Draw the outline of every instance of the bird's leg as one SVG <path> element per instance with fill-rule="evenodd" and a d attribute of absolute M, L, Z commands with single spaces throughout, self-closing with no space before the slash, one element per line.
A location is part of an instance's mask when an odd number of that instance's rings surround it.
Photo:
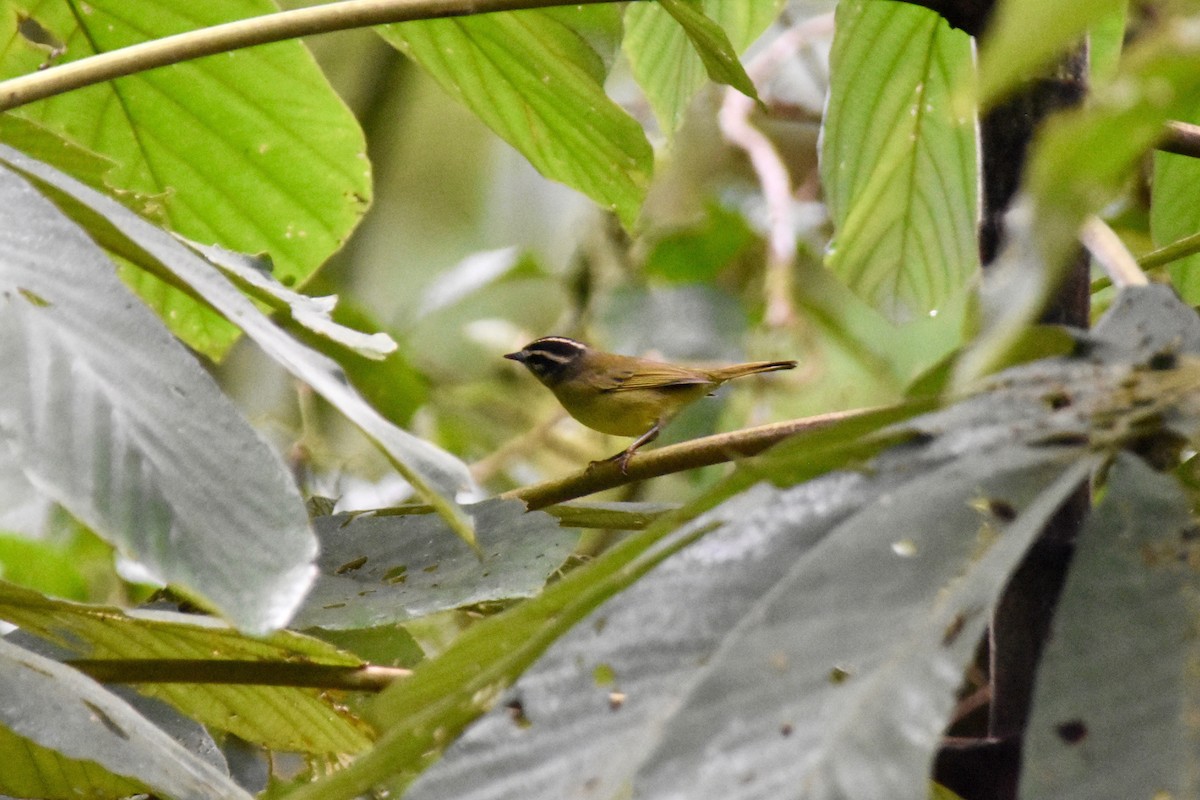
<path fill-rule="evenodd" d="M 623 475 L 627 474 L 627 464 L 629 459 L 640 447 L 653 441 L 659 434 L 663 424 L 661 420 L 653 425 L 648 431 L 639 437 L 625 450 L 600 462 L 592 462 L 589 466 L 589 470 L 598 464 L 611 461 L 615 463 Z"/>

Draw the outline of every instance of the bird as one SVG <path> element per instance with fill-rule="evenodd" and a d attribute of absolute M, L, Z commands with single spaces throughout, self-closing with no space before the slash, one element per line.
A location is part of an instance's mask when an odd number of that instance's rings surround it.
<path fill-rule="evenodd" d="M 622 473 L 627 474 L 628 460 L 639 448 L 655 439 L 664 425 L 684 407 L 713 391 L 727 381 L 753 374 L 796 368 L 797 360 L 751 362 L 712 368 L 691 367 L 602 351 L 577 340 L 562 336 L 547 336 L 532 341 L 517 352 L 507 353 L 503 357 L 521 363 L 552 392 L 568 413 L 583 425 L 606 434 L 637 438 L 630 446 L 604 461 L 614 461 Z"/>

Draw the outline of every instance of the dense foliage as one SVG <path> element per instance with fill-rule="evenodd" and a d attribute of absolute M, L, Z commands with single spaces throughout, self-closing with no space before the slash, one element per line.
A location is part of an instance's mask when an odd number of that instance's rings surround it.
<path fill-rule="evenodd" d="M 973 710 L 990 685 L 980 646 L 1008 580 L 1071 498 L 1086 503 L 1019 747 L 1022 798 L 1196 796 L 1199 752 L 1193 711 L 1197 574 L 1195 439 L 1200 430 L 1200 300 L 1196 147 L 1180 123 L 1200 116 L 1200 18 L 1173 3 L 1000 1 L 978 41 L 923 5 L 881 0 L 666 0 L 560 6 L 493 0 L 462 16 L 455 3 L 344 3 L 283 11 L 268 0 L 0 0 L 0 622 L 0 795 L 35 798 L 352 798 L 371 793 L 416 798 L 948 798 L 932 767 L 949 740 L 989 741 Z M 798 358 L 800 369 L 743 381 L 683 412 L 629 472 L 585 465 L 626 445 L 569 421 L 544 389 L 503 355 L 548 332 L 681 362 Z M 1034 83 L 1087 36 L 1089 101 L 1050 118 L 1033 142 L 997 260 L 980 265 L 981 114 Z M 1036 324 L 1079 248 L 1080 232 L 1095 256 L 1091 331 Z M 248 48 L 219 38 L 226 29 L 272 41 Z"/>

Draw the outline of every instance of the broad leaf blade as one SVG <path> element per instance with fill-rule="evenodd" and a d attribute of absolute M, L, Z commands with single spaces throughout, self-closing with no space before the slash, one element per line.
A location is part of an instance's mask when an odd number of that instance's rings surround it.
<path fill-rule="evenodd" d="M 632 783 L 634 796 L 649 798 L 760 798 L 780 796 L 788 787 L 807 786 L 812 797 L 920 798 L 927 792 L 928 768 L 965 662 L 969 661 L 992 600 L 1023 548 L 1087 470 L 1087 463 L 1069 467 L 1073 455 L 1012 451 L 1003 446 L 962 463 L 951 458 L 913 482 L 885 468 L 871 479 L 842 473 L 787 491 L 751 490 L 693 524 L 724 523 L 591 616 L 558 643 L 497 702 L 505 707 L 475 725 L 406 795 L 414 800 L 499 798 L 518 781 L 523 797 L 550 799 L 586 792 L 612 798 Z M 996 521 L 969 503 L 970 499 L 1000 496 L 1029 515 L 996 534 L 1004 545 L 985 553 L 982 535 Z M 517 724 L 507 709 L 517 702 L 529 727 Z M 947 644 L 943 639 L 961 615 L 961 632 Z M 899 696 L 893 689 L 911 679 L 911 692 Z"/>
<path fill-rule="evenodd" d="M 527 512 L 520 501 L 491 500 L 471 507 L 481 557 L 448 534 L 444 521 L 435 515 L 347 516 L 320 517 L 314 522 L 321 545 L 319 577 L 294 623 L 296 627 L 317 627 L 329 629 L 363 628 L 392 624 L 423 615 L 482 602 L 533 596 L 562 564 L 579 536 L 576 532 L 561 528 L 553 517 L 541 512 Z"/>
<path fill-rule="evenodd" d="M 214 800 L 221 798 L 249 800 L 249 795 L 213 766 L 191 754 L 119 698 L 68 667 L 0 639 L 0 720 L 11 732 L 46 749 L 57 751 L 79 766 L 81 776 L 90 768 L 80 762 L 91 762 L 158 795 L 186 800 Z M 37 781 L 37 771 L 51 765 L 45 754 L 22 765 L 24 773 L 13 778 Z M 0 740 L 16 745 L 9 735 L 1 735 Z M 111 789 L 127 788 L 110 782 Z"/>
<path fill-rule="evenodd" d="M 1195 797 L 1200 790 L 1200 739 L 1193 719 L 1196 684 L 1195 666 L 1200 656 L 1194 632 L 1200 581 L 1197 577 L 1195 527 L 1187 499 L 1174 479 L 1157 473 L 1132 456 L 1122 456 L 1109 475 L 1105 496 L 1083 529 L 1055 615 L 1054 630 L 1040 664 L 1022 762 L 1022 797 L 1032 800 L 1081 800 L 1098 797 Z M 1096 769 L 1096 765 L 1121 765 L 1120 769 Z"/>
<path fill-rule="evenodd" d="M 380 28 L 382 36 L 422 65 L 452 96 L 470 108 L 489 127 L 518 150 L 544 175 L 578 190 L 615 213 L 628 228 L 634 226 L 654 164 L 651 149 L 638 123 L 608 98 L 603 89 L 604 64 L 582 37 L 562 21 L 562 15 L 533 10 L 462 18 L 425 20 Z"/>
<path fill-rule="evenodd" d="M 419 495 L 438 510 L 457 534 L 472 543 L 471 521 L 453 501 L 454 492 L 474 485 L 466 466 L 451 455 L 393 425 L 368 405 L 347 381 L 344 373 L 334 361 L 303 345 L 279 330 L 265 315 L 210 264 L 178 240 L 109 199 L 54 170 L 0 145 L 0 160 L 45 184 L 70 213 L 77 214 L 106 237 L 113 239 L 153 260 L 246 332 L 269 356 L 310 386 L 365 432 L 382 450 Z"/>
<path fill-rule="evenodd" d="M 271 252 L 277 267 L 276 277 L 298 286 L 343 243 L 366 209 L 372 191 L 362 131 L 301 43 L 293 41 L 257 47 L 142 73 L 48 99 L 11 112 L 37 122 L 116 163 L 104 176 L 112 188 L 135 197 L 138 210 L 188 238 L 245 252 Z M 270 0 L 216 0 L 199 4 L 185 0 L 97 0 L 83 14 L 69 2 L 39 3 L 29 11 L 37 22 L 66 44 L 64 62 L 188 30 L 279 10 Z M 213 356 L 221 355 L 237 335 L 236 329 L 204 307 L 146 274 L 131 270 L 125 276 L 189 345 Z M 15 33 L 16 13 L 0 14 L 0 75 L 8 78 L 36 70 L 45 56 Z"/>
<path fill-rule="evenodd" d="M 936 310 L 958 292 L 978 269 L 976 226 L 978 186 L 975 121 L 954 110 L 951 96 L 953 79 L 971 70 L 971 40 L 960 31 L 952 31 L 938 15 L 913 5 L 856 0 L 839 4 L 831 65 L 833 77 L 823 130 L 820 170 L 836 232 L 826 259 L 827 265 L 855 292 L 896 322 L 906 322 Z"/>
<path fill-rule="evenodd" d="M 700 58 L 710 79 L 716 82 L 731 86 L 751 98 L 758 99 L 755 87 L 739 61 L 737 53 L 725 32 L 719 25 L 705 15 L 698 0 L 659 0 L 658 5 L 668 12 L 686 33 Z"/>
<path fill-rule="evenodd" d="M 0 582 L 0 619 L 19 626 L 22 630 L 63 648 L 70 657 L 107 660 L 170 659 L 263 662 L 264 684 L 270 680 L 269 663 L 290 661 L 356 667 L 362 662 L 324 643 L 292 632 L 279 632 L 266 639 L 251 638 L 205 617 L 156 611 L 124 612 L 112 607 L 79 604 L 46 598 L 33 592 Z M 330 754 L 356 753 L 368 748 L 367 727 L 320 691 L 283 686 L 166 683 L 139 685 L 139 692 L 162 700 L 212 729 L 231 732 L 248 741 L 279 751 Z"/>
<path fill-rule="evenodd" d="M 680 22 L 665 8 L 656 3 L 631 3 L 625 13 L 625 36 L 621 44 L 636 77 L 646 94 L 664 131 L 673 133 L 682 122 L 690 101 L 708 78 L 713 77 Z M 726 34 L 735 54 L 744 51 L 777 17 L 783 4 L 780 0 L 701 0 L 698 7 L 707 18 Z"/>
<path fill-rule="evenodd" d="M 87 237 L 23 179 L 7 170 L 0 171 L 0 281 L 5 289 L 0 324 L 0 421 L 4 444 L 34 485 L 162 578 L 204 598 L 241 627 L 261 632 L 285 625 L 311 582 L 316 547 L 299 494 L 281 460 L 243 419 L 194 360 L 116 278 L 112 264 Z"/>

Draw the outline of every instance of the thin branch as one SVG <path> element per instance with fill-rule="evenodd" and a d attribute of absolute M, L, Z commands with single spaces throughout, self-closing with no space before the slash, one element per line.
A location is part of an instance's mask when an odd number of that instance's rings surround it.
<path fill-rule="evenodd" d="M 1113 285 L 1119 288 L 1148 285 L 1149 281 L 1138 262 L 1114 231 L 1098 217 L 1092 215 L 1085 221 L 1080 233 L 1080 240 L 1083 245 L 1108 275 Z"/>
<path fill-rule="evenodd" d="M 288 662 L 220 660 L 202 659 L 79 659 L 65 662 L 97 681 L 105 683 L 176 683 L 280 686 L 377 692 L 412 674 L 410 670 L 376 665 L 349 666 Z"/>
<path fill-rule="evenodd" d="M 65 92 L 140 72 L 219 53 L 307 36 L 382 24 L 568 5 L 594 4 L 610 0 L 496 0 L 344 0 L 327 4 L 273 13 L 177 34 L 85 58 L 26 75 L 0 82 L 0 112 Z"/>
<path fill-rule="evenodd" d="M 755 455 L 792 434 L 828 427 L 837 422 L 869 413 L 875 409 L 856 409 L 760 426 L 696 439 L 646 452 L 637 452 L 628 462 L 624 475 L 613 462 L 600 462 L 577 474 L 512 490 L 501 495 L 502 498 L 523 500 L 531 511 L 629 483 Z"/>
<path fill-rule="evenodd" d="M 1145 254 L 1138 259 L 1139 266 L 1146 270 L 1151 270 L 1200 252 L 1200 233 L 1190 235 Z"/>
<path fill-rule="evenodd" d="M 1157 144 L 1156 149 L 1166 152 L 1200 159 L 1200 125 L 1193 124 L 1177 121 L 1169 121 L 1163 138 Z"/>

